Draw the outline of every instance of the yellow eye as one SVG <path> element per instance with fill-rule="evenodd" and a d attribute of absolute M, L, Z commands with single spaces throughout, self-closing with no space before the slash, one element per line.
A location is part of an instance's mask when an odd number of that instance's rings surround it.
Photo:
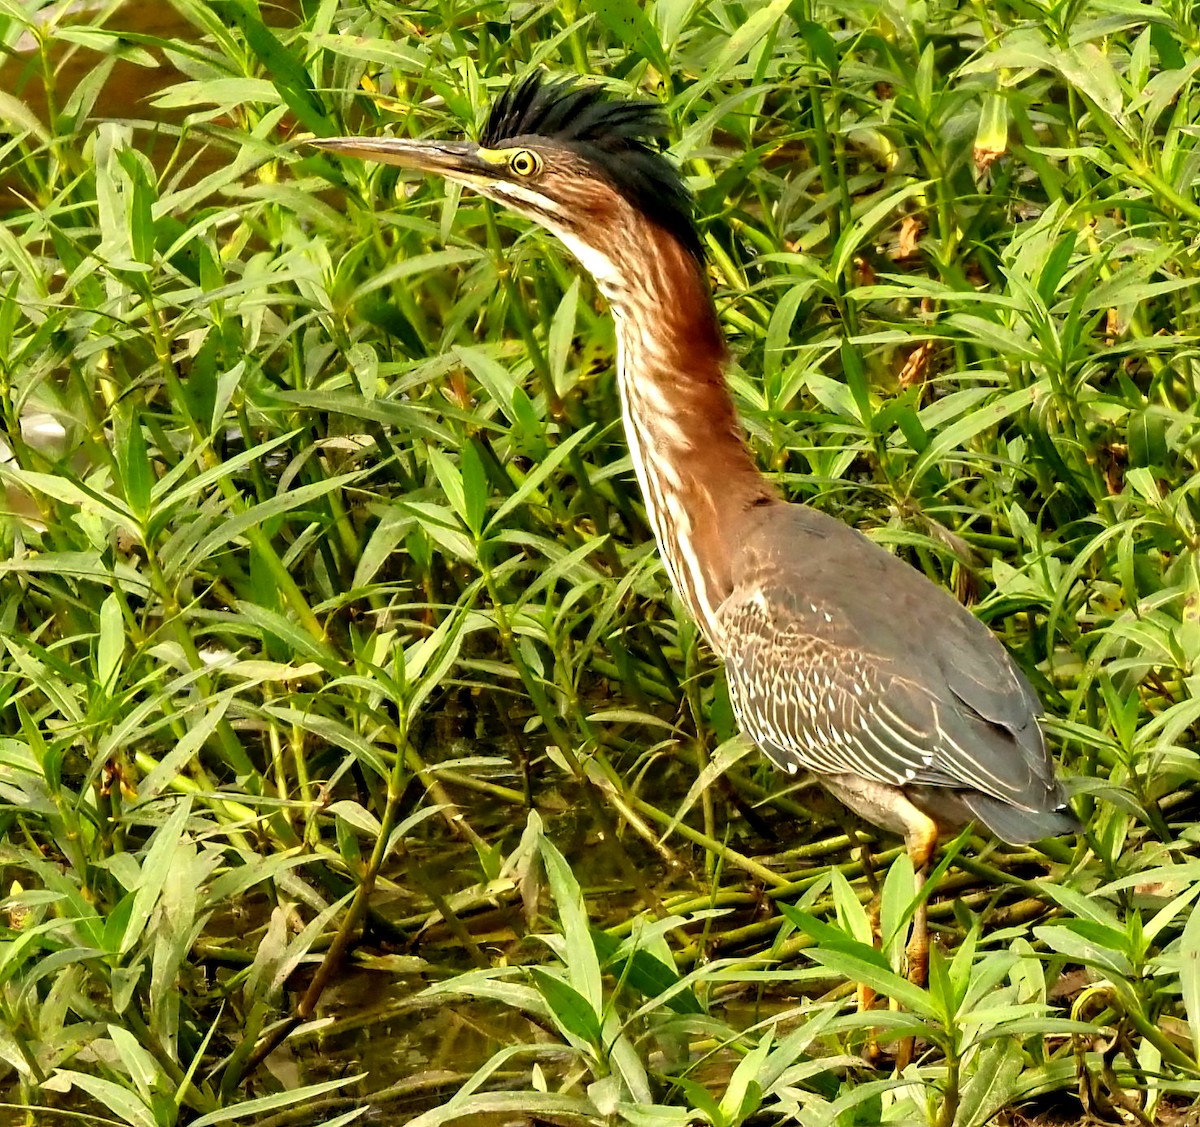
<path fill-rule="evenodd" d="M 541 170 L 542 164 L 541 158 L 533 152 L 528 150 L 519 150 L 511 156 L 508 163 L 511 171 L 519 176 L 526 177 L 532 176 Z"/>

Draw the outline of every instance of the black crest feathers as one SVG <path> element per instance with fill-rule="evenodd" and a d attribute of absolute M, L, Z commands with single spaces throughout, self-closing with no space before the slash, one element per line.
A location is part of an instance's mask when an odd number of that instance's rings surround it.
<path fill-rule="evenodd" d="M 536 72 L 512 83 L 493 104 L 479 141 L 486 148 L 510 147 L 513 143 L 548 143 L 568 148 L 582 157 L 648 218 L 675 236 L 697 260 L 703 260 L 703 251 L 693 218 L 693 200 L 677 170 L 658 149 L 669 128 L 659 105 L 643 100 L 610 101 L 598 85 L 578 85 L 571 79 L 547 82 Z"/>

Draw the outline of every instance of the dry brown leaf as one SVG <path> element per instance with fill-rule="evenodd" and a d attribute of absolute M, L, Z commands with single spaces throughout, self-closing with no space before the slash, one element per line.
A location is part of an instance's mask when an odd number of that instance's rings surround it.
<path fill-rule="evenodd" d="M 919 216 L 909 215 L 904 217 L 901 223 L 896 251 L 893 256 L 894 260 L 898 262 L 909 260 L 918 254 L 918 241 L 925 227 Z"/>
<path fill-rule="evenodd" d="M 930 363 L 934 349 L 934 342 L 926 341 L 920 344 L 909 353 L 898 375 L 898 380 L 902 388 L 908 388 L 924 382 L 927 378 Z"/>

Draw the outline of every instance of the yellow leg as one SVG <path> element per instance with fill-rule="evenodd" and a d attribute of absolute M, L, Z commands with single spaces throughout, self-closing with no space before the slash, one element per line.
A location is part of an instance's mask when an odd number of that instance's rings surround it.
<path fill-rule="evenodd" d="M 848 835 L 855 845 L 871 895 L 868 911 L 872 943 L 877 950 L 881 948 L 880 919 L 881 905 L 881 891 L 874 869 L 869 842 L 862 839 L 852 825 L 847 824 L 845 828 Z M 856 989 L 858 1008 L 859 1012 L 864 1012 L 873 1008 L 876 995 L 872 988 L 860 983 Z"/>
<path fill-rule="evenodd" d="M 939 826 L 932 817 L 910 801 L 901 789 L 854 776 L 833 776 L 822 778 L 822 784 L 845 805 L 871 823 L 889 831 L 903 834 L 917 877 L 917 890 L 922 892 L 930 862 L 937 845 Z M 923 987 L 928 977 L 928 942 L 926 909 L 923 902 L 914 912 L 912 935 L 907 951 L 909 980 Z M 903 1069 L 913 1058 L 913 1038 L 907 1038 L 898 1046 L 897 1067 Z M 866 995 L 860 989 L 859 1000 L 861 1007 Z"/>
<path fill-rule="evenodd" d="M 914 865 L 916 894 L 921 898 L 914 911 L 910 939 L 906 949 L 907 977 L 914 985 L 924 988 L 928 980 L 929 948 L 927 902 L 922 895 L 928 877 L 930 862 L 937 843 L 937 827 L 930 821 L 928 827 L 916 828 L 907 837 L 906 844 Z M 899 1043 L 896 1060 L 897 1071 L 903 1071 L 914 1058 L 914 1038 L 908 1036 Z"/>
<path fill-rule="evenodd" d="M 881 898 L 877 886 L 868 910 L 872 942 L 872 946 L 877 950 L 882 949 L 881 916 Z M 879 1067 L 883 1059 L 883 1054 L 877 1038 L 877 1030 L 873 1028 L 868 1030 L 867 1040 L 863 1050 L 864 1060 L 873 1067 Z M 860 983 L 857 987 L 858 1012 L 865 1012 L 874 1008 L 876 1001 L 876 992 L 869 986 Z"/>
<path fill-rule="evenodd" d="M 927 986 L 928 976 L 929 946 L 926 902 L 922 900 L 915 910 L 913 915 L 911 937 L 906 951 L 908 978 L 913 984 L 923 987 Z M 915 880 L 916 891 L 919 896 L 922 892 L 928 873 L 928 864 L 916 869 Z"/>

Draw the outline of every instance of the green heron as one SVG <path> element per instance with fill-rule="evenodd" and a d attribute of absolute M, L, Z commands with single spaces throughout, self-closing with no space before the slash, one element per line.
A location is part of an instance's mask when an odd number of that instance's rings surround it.
<path fill-rule="evenodd" d="M 726 668 L 733 707 L 744 732 L 783 770 L 811 772 L 841 802 L 867 821 L 903 837 L 922 881 L 940 835 L 978 821 L 1009 844 L 1025 843 L 1076 830 L 1038 724 L 1041 704 L 1026 679 L 991 632 L 944 590 L 858 532 L 811 507 L 785 502 L 755 465 L 724 378 L 726 355 L 688 192 L 679 174 L 657 148 L 666 124 L 653 102 L 608 100 L 598 87 L 531 76 L 510 85 L 493 106 L 479 142 L 340 137 L 310 142 L 326 150 L 435 174 L 458 181 L 550 230 L 591 274 L 613 313 L 617 331 L 617 374 L 627 440 L 651 527 L 671 582 Z M 909 974 L 923 981 L 927 956 L 923 908 L 916 911 Z"/>

